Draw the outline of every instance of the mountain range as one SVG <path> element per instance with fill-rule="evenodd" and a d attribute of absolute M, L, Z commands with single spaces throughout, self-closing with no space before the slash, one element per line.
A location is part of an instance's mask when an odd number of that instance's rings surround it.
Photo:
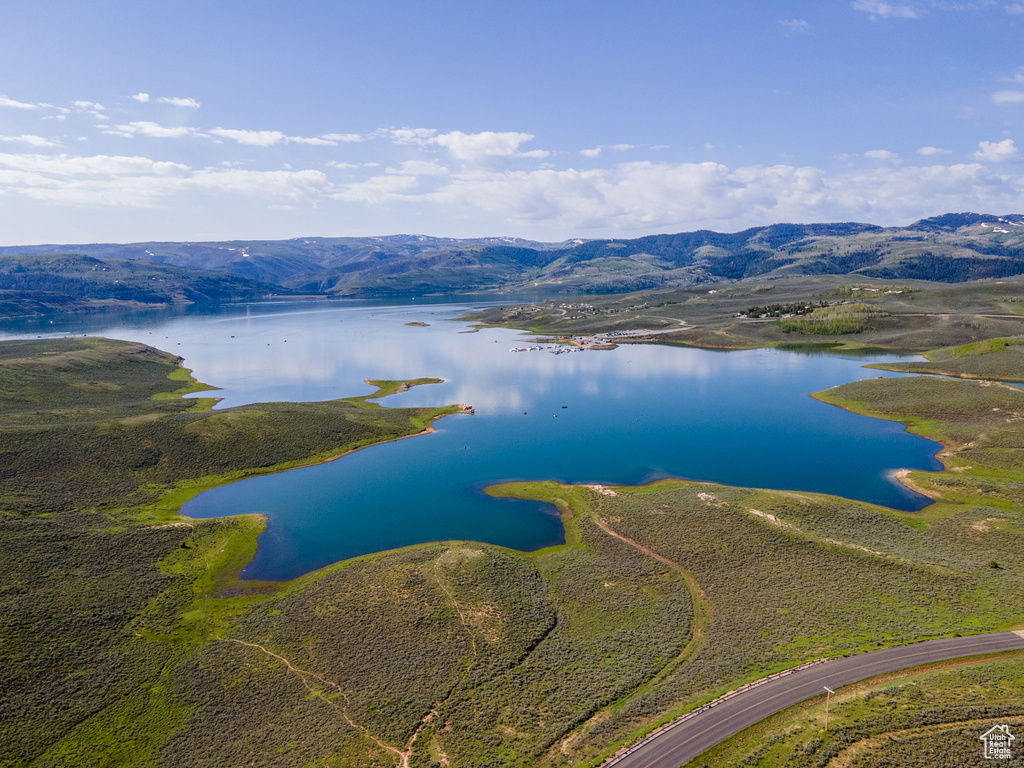
<path fill-rule="evenodd" d="M 128 260 L 228 275 L 235 281 L 216 288 L 208 284 L 204 295 L 245 298 L 262 293 L 379 296 L 418 295 L 524 289 L 546 289 L 569 293 L 605 293 L 737 281 L 745 278 L 796 275 L 850 274 L 887 279 L 920 279 L 950 282 L 1024 274 L 1024 215 L 952 213 L 920 220 L 906 227 L 884 227 L 860 223 L 776 224 L 726 234 L 707 230 L 624 239 L 595 239 L 545 243 L 512 238 L 453 239 L 414 235 L 350 238 L 308 237 L 277 241 L 262 240 L 207 242 L 10 246 L 0 248 L 0 291 L 17 291 L 15 257 L 72 254 L 105 262 L 105 271 L 91 261 L 77 271 L 100 273 L 122 268 L 109 260 Z M 168 301 L 193 300 L 184 288 Z M 42 261 L 22 259 L 37 271 L 46 267 Z M 160 281 L 148 275 L 150 286 Z"/>

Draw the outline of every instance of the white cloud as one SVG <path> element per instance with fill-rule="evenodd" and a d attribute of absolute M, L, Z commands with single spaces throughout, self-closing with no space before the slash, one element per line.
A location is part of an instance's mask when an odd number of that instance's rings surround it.
<path fill-rule="evenodd" d="M 29 110 L 38 109 L 39 105 L 22 102 L 11 99 L 5 96 L 0 96 L 0 107 L 6 107 Z"/>
<path fill-rule="evenodd" d="M 188 97 L 184 98 L 178 97 L 161 97 L 156 100 L 161 103 L 170 104 L 174 106 L 197 109 L 201 106 L 199 102 L 193 98 Z"/>
<path fill-rule="evenodd" d="M 501 172 L 481 168 L 451 176 L 441 188 L 421 194 L 403 196 L 408 201 L 431 201 L 447 214 L 479 219 L 481 212 L 525 228 L 541 225 L 561 232 L 588 229 L 614 230 L 677 231 L 704 227 L 729 231 L 749 226 L 780 221 L 820 221 L 853 220 L 892 224 L 950 210 L 1001 210 L 1016 207 L 1024 191 L 1024 178 L 997 174 L 982 164 L 874 169 L 830 176 L 819 168 L 782 165 L 729 168 L 718 163 L 678 164 L 642 162 L 621 164 L 612 168 L 581 171 L 574 169 Z M 393 193 L 388 202 L 403 198 Z"/>
<path fill-rule="evenodd" d="M 380 164 L 375 162 L 359 163 L 350 163 L 331 160 L 324 164 L 327 167 L 331 167 L 339 169 L 350 169 L 366 167 L 379 167 Z"/>
<path fill-rule="evenodd" d="M 449 169 L 430 161 L 409 160 L 402 163 L 398 168 L 392 167 L 386 168 L 385 172 L 391 174 L 398 174 L 418 176 L 441 176 L 449 174 Z"/>
<path fill-rule="evenodd" d="M 972 155 L 973 158 L 983 162 L 999 163 L 1017 159 L 1019 156 L 1019 152 L 1012 139 L 1006 139 L 998 142 L 993 142 L 983 141 L 979 143 L 979 150 Z"/>
<path fill-rule="evenodd" d="M 321 137 L 286 137 L 285 140 L 288 143 L 295 143 L 314 146 L 336 146 L 338 142 Z"/>
<path fill-rule="evenodd" d="M 602 151 L 606 149 L 612 151 L 621 152 L 636 149 L 636 145 L 620 143 L 619 144 L 605 145 L 589 149 L 581 150 L 579 153 L 582 157 L 595 158 L 599 157 Z"/>
<path fill-rule="evenodd" d="M 787 36 L 793 36 L 805 34 L 811 34 L 811 25 L 806 20 L 798 19 L 791 19 L 789 20 L 781 20 L 777 23 L 783 27 Z"/>
<path fill-rule="evenodd" d="M 267 147 L 285 141 L 287 136 L 279 131 L 256 131 L 236 129 L 226 129 L 218 127 L 209 131 L 210 134 L 218 137 L 232 140 L 244 145 Z"/>
<path fill-rule="evenodd" d="M 124 138 L 134 138 L 136 133 L 128 126 L 120 126 L 114 125 L 102 128 L 101 132 L 107 135 L 116 136 Z"/>
<path fill-rule="evenodd" d="M 21 143 L 29 146 L 42 148 L 43 147 L 55 147 L 60 146 L 60 143 L 40 136 L 23 134 L 18 136 L 0 135 L 0 141 L 10 143 Z"/>
<path fill-rule="evenodd" d="M 864 157 L 872 160 L 889 161 L 894 161 L 898 159 L 898 155 L 895 153 L 888 150 L 883 150 L 872 150 L 864 152 Z"/>
<path fill-rule="evenodd" d="M 79 100 L 72 102 L 73 106 L 82 111 L 94 111 L 98 112 L 106 109 L 103 105 L 95 102 Z"/>
<path fill-rule="evenodd" d="M 158 138 L 175 138 L 197 134 L 196 130 L 190 127 L 181 126 L 175 127 L 165 127 L 153 122 L 143 121 L 139 121 L 121 125 L 117 125 L 102 129 L 103 133 L 131 138 L 137 135 Z"/>
<path fill-rule="evenodd" d="M 202 105 L 196 99 L 189 97 L 159 97 L 155 101 L 159 103 L 168 104 L 179 107 L 197 109 Z M 144 92 L 140 92 L 129 97 L 141 103 L 147 103 L 153 100 L 149 93 Z M 87 102 L 75 102 L 76 106 L 80 104 L 90 104 Z M 95 108 L 102 109 L 98 104 Z"/>
<path fill-rule="evenodd" d="M 417 179 L 413 176 L 401 175 L 386 175 L 372 177 L 364 181 L 346 185 L 336 192 L 332 193 L 329 197 L 346 202 L 382 203 L 402 199 L 402 194 L 418 185 Z"/>
<path fill-rule="evenodd" d="M 496 132 L 488 131 L 470 134 L 460 131 L 456 131 L 440 134 L 435 129 L 415 128 L 392 129 L 379 130 L 378 134 L 390 138 L 395 144 L 422 146 L 436 145 L 447 149 L 454 158 L 467 162 L 476 163 L 502 158 L 530 158 L 539 159 L 547 157 L 550 153 L 542 150 L 520 151 L 518 146 L 535 138 L 532 134 L 516 132 Z"/>
<path fill-rule="evenodd" d="M 282 143 L 289 144 L 298 144 L 316 146 L 337 146 L 338 141 L 327 135 L 319 137 L 288 136 L 280 131 L 256 131 L 240 129 L 227 129 L 219 127 L 208 131 L 209 135 L 232 140 L 244 145 L 266 147 Z"/>
<path fill-rule="evenodd" d="M 993 102 L 1001 104 L 1014 103 L 1024 103 L 1024 91 L 1008 90 L 1003 90 L 992 93 L 992 98 Z"/>
<path fill-rule="evenodd" d="M 655 227 L 681 220 L 699 221 L 735 217 L 746 207 L 769 204 L 769 197 L 742 178 L 743 168 L 734 173 L 724 166 L 713 163 L 671 165 L 640 162 L 622 164 L 607 170 L 544 170 L 503 173 L 480 170 L 454 177 L 452 182 L 431 196 L 444 207 L 471 207 L 498 214 L 520 223 L 545 221 L 569 228 L 613 227 L 622 228 Z"/>
<path fill-rule="evenodd" d="M 240 194 L 270 198 L 285 198 L 295 200 L 305 197 L 318 196 L 333 189 L 325 174 L 314 170 L 282 171 L 255 171 L 234 169 L 226 170 L 210 168 L 201 170 L 189 177 L 184 185 L 186 191 L 193 190 L 210 193 Z"/>
<path fill-rule="evenodd" d="M 531 168 L 514 170 L 487 160 L 522 157 L 528 134 L 440 134 L 410 129 L 409 142 L 426 150 L 380 170 L 377 163 L 324 162 L 321 169 L 350 184 L 332 183 L 321 170 L 303 170 L 294 157 L 279 158 L 295 164 L 297 170 L 249 171 L 227 164 L 197 170 L 185 165 L 142 157 L 21 154 L 0 154 L 0 196 L 18 196 L 56 205 L 148 207 L 170 206 L 197 193 L 224 200 L 255 197 L 277 206 L 321 201 L 337 207 L 352 203 L 451 221 L 455 219 L 501 224 L 564 236 L 583 230 L 646 232 L 708 228 L 729 231 L 776 221 L 855 220 L 890 225 L 950 210 L 1013 210 L 1024 200 L 1024 174 L 1014 165 L 993 165 L 1020 156 L 1012 140 L 980 143 L 973 163 L 908 168 L 895 162 L 866 163 L 863 155 L 846 157 L 856 165 L 837 173 L 791 165 L 730 167 L 717 163 L 629 162 L 582 168 L 553 168 L 534 163 Z M 211 135 L 188 128 L 169 128 L 146 121 L 112 126 L 130 136 Z M 243 132 L 220 128 L 221 138 L 247 139 L 249 146 L 284 144 L 295 139 L 280 132 Z M 899 158 L 889 150 L 872 150 L 869 159 L 894 162 Z M 937 157 L 950 151 L 922 146 L 918 156 Z M 439 147 L 444 147 L 454 160 L 445 164 Z M 32 143 L 15 136 L 0 141 Z M 375 135 L 396 140 L 390 130 Z M 600 149 L 624 151 L 629 144 Z"/>
<path fill-rule="evenodd" d="M 320 138 L 330 141 L 342 143 L 354 143 L 363 141 L 363 137 L 359 134 L 350 133 L 346 134 L 331 133 L 329 134 L 323 134 Z"/>
<path fill-rule="evenodd" d="M 543 158 L 548 156 L 548 152 L 541 150 L 519 152 L 519 145 L 534 138 L 532 134 L 515 132 L 493 132 L 489 131 L 472 134 L 468 134 L 458 131 L 434 136 L 429 142 L 446 148 L 456 159 L 472 162 L 477 162 L 493 158 Z"/>
<path fill-rule="evenodd" d="M 249 171 L 230 168 L 209 168 L 196 171 L 182 164 L 155 161 L 142 157 L 97 156 L 89 157 L 0 154 L 0 193 L 14 194 L 48 203 L 82 206 L 154 207 L 175 195 L 200 193 L 223 196 L 250 196 L 279 201 L 321 197 L 334 189 L 323 173 L 311 170 L 289 171 Z"/>
<path fill-rule="evenodd" d="M 188 166 L 170 162 L 153 161 L 147 158 L 135 156 L 118 156 L 98 155 L 89 157 L 73 156 L 65 154 L 55 155 L 16 155 L 0 153 L 0 167 L 60 177 L 84 176 L 153 175 L 157 176 L 178 175 L 189 170 Z"/>
<path fill-rule="evenodd" d="M 895 5 L 877 0 L 855 0 L 851 5 L 856 10 L 867 13 L 873 18 L 900 18 L 915 19 L 920 18 L 920 11 L 912 5 L 902 4 Z"/>
<path fill-rule="evenodd" d="M 424 145 L 430 142 L 437 133 L 435 129 L 422 129 L 403 128 L 399 129 L 387 129 L 382 133 L 391 138 L 394 143 L 399 144 L 403 144 Z"/>

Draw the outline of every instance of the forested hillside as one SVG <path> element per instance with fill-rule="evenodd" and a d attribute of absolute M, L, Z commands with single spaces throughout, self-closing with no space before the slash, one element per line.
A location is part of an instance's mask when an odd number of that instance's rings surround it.
<path fill-rule="evenodd" d="M 235 275 L 173 266 L 145 261 L 102 258 L 72 254 L 58 254 L 49 256 L 0 256 L 0 317 L 40 315 L 56 312 L 78 312 L 113 306 L 158 305 L 228 301 L 260 298 L 275 293 L 289 293 L 286 289 Z"/>

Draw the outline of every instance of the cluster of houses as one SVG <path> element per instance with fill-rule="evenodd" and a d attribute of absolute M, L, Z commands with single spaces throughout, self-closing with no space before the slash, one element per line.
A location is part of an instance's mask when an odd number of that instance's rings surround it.
<path fill-rule="evenodd" d="M 582 347 L 568 346 L 563 346 L 551 347 L 537 345 L 539 346 L 533 346 L 521 348 L 516 347 L 509 350 L 511 352 L 547 351 L 553 354 L 564 354 L 574 352 L 579 352 L 584 351 Z"/>

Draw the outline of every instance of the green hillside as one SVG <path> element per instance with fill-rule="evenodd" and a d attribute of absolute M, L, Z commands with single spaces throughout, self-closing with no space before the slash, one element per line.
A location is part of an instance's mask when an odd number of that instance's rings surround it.
<path fill-rule="evenodd" d="M 64 253 L 49 255 L 0 255 L 0 318 L 51 314 L 57 312 L 82 312 L 111 307 L 135 307 L 258 299 L 274 293 L 286 292 L 282 288 L 235 275 L 154 263 L 150 261 L 104 258 Z"/>

